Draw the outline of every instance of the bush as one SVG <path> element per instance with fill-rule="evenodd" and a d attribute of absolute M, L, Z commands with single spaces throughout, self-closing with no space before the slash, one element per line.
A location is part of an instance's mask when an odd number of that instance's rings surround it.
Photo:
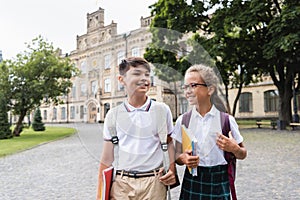
<path fill-rule="evenodd" d="M 7 100 L 4 95 L 0 94 L 0 139 L 6 139 L 11 138 L 13 137 L 12 132 L 10 128 L 10 125 L 8 121 L 8 107 Z"/>
<path fill-rule="evenodd" d="M 45 131 L 45 127 L 43 122 L 42 121 L 41 113 L 39 108 L 35 111 L 34 115 L 33 124 L 32 122 L 32 127 L 34 131 Z"/>

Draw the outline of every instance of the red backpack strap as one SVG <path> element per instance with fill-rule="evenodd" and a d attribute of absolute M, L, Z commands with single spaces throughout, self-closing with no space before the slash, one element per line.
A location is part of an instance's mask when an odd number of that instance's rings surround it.
<path fill-rule="evenodd" d="M 183 114 L 182 120 L 182 124 L 185 125 L 186 128 L 188 128 L 191 116 L 192 112 L 192 110 L 189 111 Z"/>
<path fill-rule="evenodd" d="M 232 200 L 237 200 L 236 192 L 235 187 L 234 180 L 235 182 L 236 164 L 236 159 L 233 153 L 229 152 L 224 152 L 224 156 L 228 164 L 228 174 L 230 186 L 231 196 L 232 196 Z M 231 130 L 230 127 L 229 116 L 227 113 L 221 112 L 220 113 L 221 117 L 222 133 L 227 137 L 229 137 L 229 131 Z"/>

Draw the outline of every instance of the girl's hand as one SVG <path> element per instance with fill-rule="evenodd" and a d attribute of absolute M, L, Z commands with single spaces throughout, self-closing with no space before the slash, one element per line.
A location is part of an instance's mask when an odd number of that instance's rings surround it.
<path fill-rule="evenodd" d="M 194 156 L 192 154 L 192 150 L 186 150 L 182 155 L 181 153 L 183 163 L 188 167 L 195 168 L 198 166 L 200 160 L 198 155 Z"/>
<path fill-rule="evenodd" d="M 233 137 L 231 132 L 231 130 L 228 134 L 229 137 L 224 136 L 223 134 L 219 134 L 217 140 L 217 144 L 220 149 L 224 151 L 230 152 L 234 152 L 238 150 L 239 148 L 239 146 Z"/>

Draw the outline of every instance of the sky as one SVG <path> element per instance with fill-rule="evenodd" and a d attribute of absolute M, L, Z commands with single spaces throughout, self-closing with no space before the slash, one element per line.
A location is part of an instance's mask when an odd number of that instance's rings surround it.
<path fill-rule="evenodd" d="M 62 49 L 63 53 L 69 53 L 76 48 L 76 36 L 85 34 L 87 30 L 87 13 L 92 13 L 98 10 L 100 7 L 104 9 L 104 21 L 105 25 L 109 25 L 113 21 L 117 24 L 118 30 L 118 34 L 127 32 L 136 29 L 140 27 L 140 20 L 141 16 L 145 17 L 150 16 L 150 10 L 148 7 L 158 0 L 47 0 L 0 0 L 0 49 L 2 52 L 3 59 L 11 59 L 15 58 L 17 54 L 26 50 L 26 43 L 30 43 L 35 38 L 40 35 L 49 42 L 56 48 Z"/>

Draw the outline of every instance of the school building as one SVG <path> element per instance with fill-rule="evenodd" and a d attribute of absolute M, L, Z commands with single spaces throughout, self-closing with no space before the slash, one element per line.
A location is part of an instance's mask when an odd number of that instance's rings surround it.
<path fill-rule="evenodd" d="M 140 28 L 126 33 L 117 34 L 117 24 L 113 21 L 108 25 L 104 25 L 104 9 L 100 8 L 98 10 L 87 15 L 87 31 L 84 35 L 77 36 L 77 48 L 68 55 L 72 61 L 81 71 L 80 75 L 72 79 L 73 85 L 68 95 L 62 97 L 64 104 L 48 106 L 44 105 L 40 107 L 43 121 L 47 123 L 62 123 L 75 122 L 96 123 L 104 120 L 105 116 L 109 109 L 118 105 L 127 97 L 123 87 L 117 82 L 118 70 L 118 64 L 123 58 L 131 56 L 143 56 L 147 46 L 151 41 L 152 36 L 148 29 L 151 21 L 151 17 L 140 18 Z M 238 103 L 238 108 L 235 116 L 238 118 L 268 118 L 277 116 L 278 102 L 278 93 L 276 88 L 269 77 L 264 77 L 263 83 L 253 84 L 243 89 L 242 94 Z M 162 101 L 169 105 L 174 118 L 188 109 L 188 104 L 180 90 L 180 83 L 174 84 L 165 82 L 157 78 L 152 71 L 151 76 L 152 85 L 148 94 L 149 97 L 158 101 Z M 237 90 L 232 88 L 229 92 L 229 102 L 232 107 Z M 13 123 L 17 119 L 13 117 Z"/>

